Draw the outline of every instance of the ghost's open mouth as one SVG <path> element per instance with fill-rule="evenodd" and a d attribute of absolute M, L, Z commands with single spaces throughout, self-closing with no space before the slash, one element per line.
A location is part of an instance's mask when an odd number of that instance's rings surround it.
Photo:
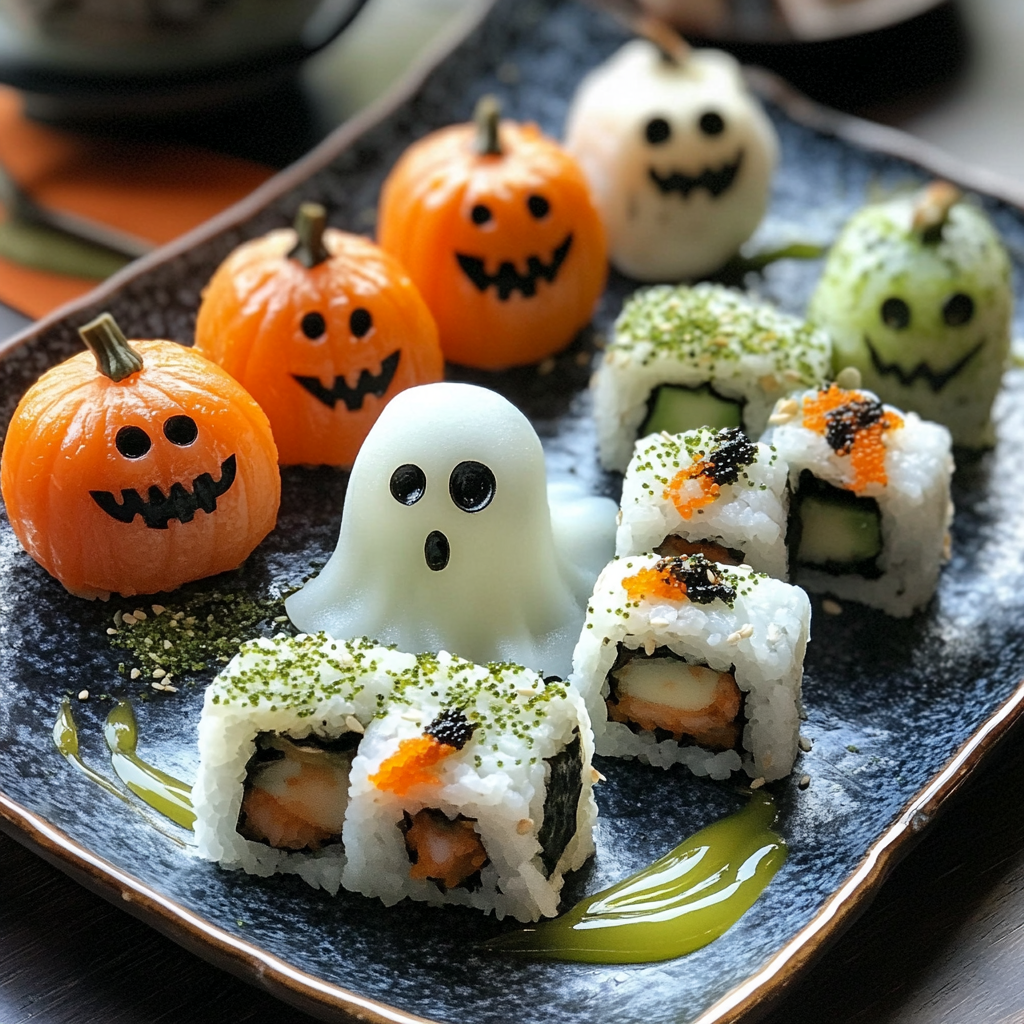
<path fill-rule="evenodd" d="M 960 373 L 971 360 L 984 346 L 984 339 L 980 342 L 955 363 L 943 370 L 936 370 L 923 361 L 919 362 L 913 369 L 908 370 L 896 363 L 888 363 L 883 360 L 869 338 L 865 335 L 865 340 L 875 371 L 881 376 L 895 376 L 904 387 L 909 387 L 918 379 L 924 379 L 933 392 L 938 392 L 948 384 L 956 375 Z"/>
<path fill-rule="evenodd" d="M 667 194 L 678 192 L 683 199 L 688 198 L 692 191 L 701 188 L 706 189 L 712 198 L 717 198 L 732 185 L 740 169 L 744 154 L 741 148 L 734 162 L 724 164 L 715 169 L 707 167 L 697 175 L 692 175 L 676 170 L 662 176 L 654 167 L 649 168 L 649 176 L 662 193 Z"/>
<path fill-rule="evenodd" d="M 550 261 L 546 263 L 534 255 L 527 258 L 527 273 L 520 274 L 514 263 L 507 261 L 501 263 L 496 274 L 487 274 L 483 258 L 456 253 L 456 257 L 463 272 L 481 292 L 486 292 L 489 287 L 496 286 L 499 300 L 506 301 L 515 290 L 527 298 L 535 295 L 538 281 L 542 279 L 553 283 L 571 248 L 573 236 L 570 232 L 560 245 L 554 249 Z"/>
<path fill-rule="evenodd" d="M 427 566 L 433 571 L 442 571 L 447 565 L 450 558 L 450 545 L 445 533 L 434 529 L 427 537 L 424 546 L 424 555 Z"/>
<path fill-rule="evenodd" d="M 294 379 L 312 395 L 325 405 L 333 409 L 340 400 L 350 413 L 362 409 L 364 398 L 368 393 L 382 398 L 391 385 L 400 360 L 400 350 L 396 350 L 383 360 L 379 374 L 373 374 L 365 368 L 361 371 L 355 388 L 349 387 L 343 375 L 335 377 L 333 386 L 329 388 L 324 386 L 318 377 L 293 375 Z"/>
<path fill-rule="evenodd" d="M 193 479 L 190 492 L 180 481 L 172 484 L 167 495 L 156 484 L 148 489 L 148 498 L 143 499 L 136 489 L 122 489 L 120 503 L 110 491 L 93 490 L 89 493 L 103 511 L 120 522 L 131 523 L 136 515 L 141 515 L 147 528 L 167 530 L 169 521 L 176 519 L 183 523 L 190 523 L 199 509 L 210 514 L 217 509 L 217 499 L 230 489 L 236 477 L 236 458 L 233 454 L 221 463 L 219 479 L 215 481 L 210 473 L 204 473 Z"/>

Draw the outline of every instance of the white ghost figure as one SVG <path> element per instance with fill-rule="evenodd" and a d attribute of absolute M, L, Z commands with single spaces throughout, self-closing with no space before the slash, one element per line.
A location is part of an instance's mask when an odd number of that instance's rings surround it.
<path fill-rule="evenodd" d="M 746 87 L 736 60 L 720 50 L 694 50 L 677 62 L 666 57 L 653 43 L 639 38 L 628 43 L 581 81 L 568 114 L 565 147 L 582 165 L 608 231 L 611 261 L 618 269 L 638 279 L 668 281 L 698 277 L 719 269 L 752 234 L 765 214 L 778 152 L 777 135 L 760 105 Z"/>
<path fill-rule="evenodd" d="M 513 661 L 546 673 L 567 675 L 596 574 L 613 554 L 616 505 L 608 499 L 579 496 L 557 505 L 554 529 L 546 486 L 544 458 L 539 439 L 526 417 L 500 395 L 478 386 L 442 383 L 411 388 L 391 400 L 366 438 L 352 468 L 336 550 L 322 572 L 286 601 L 289 617 L 305 632 L 322 630 L 337 638 L 367 636 L 411 652 L 447 650 L 477 662 Z"/>

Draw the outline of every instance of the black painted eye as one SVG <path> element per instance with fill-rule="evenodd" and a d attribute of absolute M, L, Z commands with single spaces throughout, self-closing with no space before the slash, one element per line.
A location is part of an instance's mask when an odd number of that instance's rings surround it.
<path fill-rule="evenodd" d="M 492 212 L 486 205 L 480 204 L 475 204 L 471 211 L 471 218 L 474 224 L 481 225 L 489 222 L 492 218 Z"/>
<path fill-rule="evenodd" d="M 137 459 L 142 457 L 150 450 L 152 442 L 145 430 L 136 426 L 126 426 L 119 429 L 115 438 L 115 444 L 120 454 L 129 459 Z"/>
<path fill-rule="evenodd" d="M 890 297 L 883 301 L 880 312 L 882 321 L 888 327 L 895 330 L 902 330 L 909 326 L 911 318 L 910 310 L 906 302 L 896 297 Z"/>
<path fill-rule="evenodd" d="M 550 210 L 550 203 L 543 197 L 539 195 L 531 195 L 528 199 L 527 204 L 531 214 L 535 219 L 540 219 L 546 216 Z"/>
<path fill-rule="evenodd" d="M 395 500 L 407 506 L 412 506 L 423 497 L 426 489 L 426 478 L 422 469 L 414 464 L 404 464 L 396 469 L 392 474 L 390 481 L 390 491 Z"/>
<path fill-rule="evenodd" d="M 725 122 L 721 115 L 715 111 L 708 111 L 703 114 L 699 121 L 700 130 L 706 135 L 713 136 L 721 134 L 725 128 Z"/>
<path fill-rule="evenodd" d="M 962 326 L 968 323 L 974 316 L 975 306 L 973 299 L 965 293 L 956 293 L 947 300 L 943 307 L 943 320 L 949 327 Z"/>
<path fill-rule="evenodd" d="M 194 420 L 186 415 L 178 415 L 170 418 L 164 423 L 163 430 L 165 436 L 171 443 L 181 447 L 189 446 L 195 441 L 198 435 L 198 428 Z"/>
<path fill-rule="evenodd" d="M 349 320 L 350 331 L 355 337 L 360 338 L 364 337 L 371 329 L 373 325 L 372 314 L 366 309 L 361 307 L 354 310 L 351 314 Z"/>
<path fill-rule="evenodd" d="M 315 340 L 321 338 L 324 334 L 326 330 L 326 323 L 322 314 L 318 312 L 311 312 L 304 315 L 301 322 L 301 329 L 304 335 L 311 340 Z"/>
<path fill-rule="evenodd" d="M 666 119 L 658 117 L 653 119 L 648 122 L 645 128 L 645 134 L 647 142 L 652 145 L 658 145 L 667 141 L 671 135 L 671 128 Z"/>
<path fill-rule="evenodd" d="M 472 513 L 481 511 L 491 503 L 496 490 L 496 482 L 493 473 L 486 465 L 473 461 L 464 461 L 455 467 L 450 475 L 449 491 L 452 500 L 461 510 Z"/>

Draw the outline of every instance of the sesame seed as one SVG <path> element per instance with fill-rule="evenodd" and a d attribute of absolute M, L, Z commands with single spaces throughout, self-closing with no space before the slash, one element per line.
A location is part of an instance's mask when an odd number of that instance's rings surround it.
<path fill-rule="evenodd" d="M 826 614 L 835 616 L 843 613 L 843 607 L 836 601 L 826 597 L 822 602 L 822 609 Z"/>
<path fill-rule="evenodd" d="M 810 775 L 803 775 L 800 779 L 798 783 L 798 787 L 802 790 L 806 789 L 810 786 L 811 780 Z"/>
<path fill-rule="evenodd" d="M 150 607 L 155 617 L 163 614 L 166 610 L 165 606 L 154 604 Z"/>
<path fill-rule="evenodd" d="M 365 729 L 361 722 L 353 715 L 346 716 L 345 723 L 346 727 L 349 731 L 361 734 L 365 734 Z"/>
<path fill-rule="evenodd" d="M 286 615 L 281 615 L 274 617 L 273 621 L 276 623 L 283 623 L 289 621 L 288 616 Z"/>
<path fill-rule="evenodd" d="M 152 678 L 157 679 L 161 679 L 168 673 L 162 668 L 158 667 L 152 671 Z"/>
<path fill-rule="evenodd" d="M 606 778 L 599 770 L 592 766 L 591 769 L 592 782 L 596 784 L 600 782 L 606 781 Z"/>
<path fill-rule="evenodd" d="M 644 646 L 645 654 L 649 657 L 653 655 L 656 649 L 656 641 L 651 637 L 647 637 L 644 642 Z"/>
<path fill-rule="evenodd" d="M 539 363 L 537 367 L 537 372 L 538 376 L 546 376 L 552 373 L 555 369 L 557 364 L 555 359 L 550 356 Z"/>
<path fill-rule="evenodd" d="M 534 823 L 531 818 L 523 818 L 517 823 L 516 830 L 519 835 L 526 835 L 533 829 Z"/>
<path fill-rule="evenodd" d="M 813 743 L 808 737 L 801 735 L 798 742 L 800 750 L 806 753 L 811 751 Z"/>
<path fill-rule="evenodd" d="M 169 650 L 173 648 L 172 642 L 168 639 L 164 639 L 162 645 L 165 650 Z"/>
<path fill-rule="evenodd" d="M 118 630 L 112 627 L 108 627 L 106 630 L 107 635 L 117 635 Z"/>
<path fill-rule="evenodd" d="M 129 613 L 125 613 L 121 618 L 122 623 L 127 625 L 132 626 L 136 624 L 136 620 L 133 615 Z"/>
<path fill-rule="evenodd" d="M 83 701 L 88 700 L 89 696 L 89 691 L 86 689 L 82 689 L 77 696 L 78 700 Z"/>
<path fill-rule="evenodd" d="M 132 614 L 136 621 L 146 621 L 148 617 L 146 613 L 141 609 L 135 609 Z"/>
<path fill-rule="evenodd" d="M 756 790 L 764 786 L 766 780 L 762 777 L 760 777 L 751 781 L 749 788 L 752 790 Z"/>
<path fill-rule="evenodd" d="M 139 678 L 141 675 L 141 670 L 137 668 L 133 668 L 130 673 L 130 678 L 134 680 Z"/>

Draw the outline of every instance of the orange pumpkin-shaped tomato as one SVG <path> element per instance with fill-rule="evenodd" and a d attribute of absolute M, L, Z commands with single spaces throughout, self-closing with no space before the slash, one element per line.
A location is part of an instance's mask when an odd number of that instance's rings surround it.
<path fill-rule="evenodd" d="M 477 106 L 476 123 L 451 126 L 425 137 L 407 150 L 384 183 L 380 211 L 380 244 L 405 265 L 437 320 L 444 356 L 455 362 L 488 370 L 535 362 L 565 347 L 588 321 L 603 288 L 607 273 L 605 233 L 582 172 L 572 158 L 534 125 L 501 121 L 496 101 L 487 96 Z"/>
<path fill-rule="evenodd" d="M 186 582 L 236 568 L 274 526 L 281 494 L 275 447 L 267 417 L 232 377 L 189 348 L 164 340 L 127 341 L 106 314 L 80 331 L 96 358 L 84 351 L 51 369 L 25 393 L 9 426 L 0 466 L 0 484 L 12 528 L 27 552 L 72 593 L 91 598 L 168 591 Z"/>
<path fill-rule="evenodd" d="M 325 212 L 318 204 L 303 204 L 294 229 L 281 229 L 240 246 L 219 268 L 205 291 L 196 326 L 196 348 L 237 378 L 269 415 L 282 464 L 350 466 L 366 435 L 391 397 L 412 386 L 441 380 L 444 365 L 433 318 L 412 281 L 396 260 L 366 238 L 324 228 Z"/>

